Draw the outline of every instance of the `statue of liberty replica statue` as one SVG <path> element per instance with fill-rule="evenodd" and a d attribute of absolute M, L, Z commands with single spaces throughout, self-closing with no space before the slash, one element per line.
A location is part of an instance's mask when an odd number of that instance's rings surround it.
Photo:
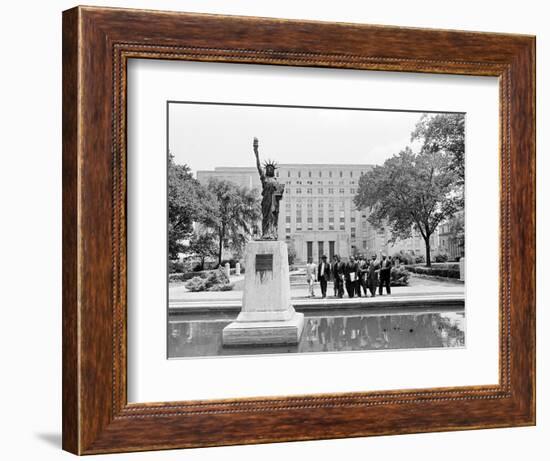
<path fill-rule="evenodd" d="M 257 138 L 253 139 L 253 148 L 256 159 L 257 168 L 260 176 L 262 187 L 262 200 L 261 204 L 262 214 L 262 239 L 267 240 L 277 240 L 278 234 L 278 226 L 279 204 L 284 192 L 284 184 L 279 183 L 275 177 L 275 171 L 277 167 L 276 163 L 272 161 L 266 161 L 264 164 L 265 170 L 262 168 L 259 156 L 259 142 Z"/>
<path fill-rule="evenodd" d="M 223 346 L 286 345 L 299 343 L 304 324 L 304 314 L 295 312 L 291 302 L 287 243 L 278 240 L 278 225 L 279 207 L 284 191 L 284 184 L 279 183 L 275 176 L 277 165 L 272 161 L 267 161 L 262 169 L 259 154 L 259 141 L 254 137 L 253 146 L 257 169 L 262 183 L 262 236 L 260 240 L 252 240 L 247 243 L 245 251 L 245 276 L 241 311 L 236 320 L 224 328 L 222 334 Z"/>

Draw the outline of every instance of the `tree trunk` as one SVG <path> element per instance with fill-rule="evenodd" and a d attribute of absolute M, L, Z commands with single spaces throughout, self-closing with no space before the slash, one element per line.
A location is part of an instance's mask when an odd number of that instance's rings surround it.
<path fill-rule="evenodd" d="M 429 235 L 428 237 L 423 240 L 425 240 L 426 256 L 426 267 L 431 267 L 430 248 L 430 240 Z"/>
<path fill-rule="evenodd" d="M 225 227 L 226 226 L 222 225 L 219 235 L 219 244 L 218 255 L 219 265 L 221 265 L 222 261 L 223 246 L 223 242 L 225 231 Z"/>

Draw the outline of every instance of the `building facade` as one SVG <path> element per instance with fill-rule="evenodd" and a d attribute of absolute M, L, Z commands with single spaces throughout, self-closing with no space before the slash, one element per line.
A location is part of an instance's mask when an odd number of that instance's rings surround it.
<path fill-rule="evenodd" d="M 298 264 L 306 262 L 311 258 L 316 263 L 323 254 L 331 258 L 336 254 L 347 258 L 351 253 L 371 251 L 375 248 L 368 248 L 367 237 L 372 227 L 367 221 L 368 213 L 356 209 L 353 202 L 361 175 L 370 170 L 373 165 L 361 164 L 279 164 L 276 173 L 278 180 L 285 185 L 285 191 L 280 206 L 278 229 L 279 239 L 286 241 L 294 246 L 296 253 L 296 260 Z M 210 178 L 230 181 L 240 186 L 262 189 L 257 169 L 253 167 L 218 167 L 213 170 L 197 172 L 197 179 L 205 184 Z"/>
<path fill-rule="evenodd" d="M 279 239 L 287 241 L 296 251 L 296 264 L 302 264 L 311 259 L 317 263 L 323 254 L 331 259 L 336 254 L 342 257 L 348 257 L 353 254 L 363 254 L 368 256 L 381 253 L 392 256 L 401 251 L 419 256 L 425 256 L 425 243 L 420 234 L 413 230 L 410 239 L 399 239 L 391 244 L 391 230 L 388 225 L 378 228 L 368 223 L 368 210 L 357 210 L 353 201 L 356 194 L 361 175 L 370 170 L 374 166 L 366 164 L 279 164 L 276 173 L 278 180 L 285 185 L 285 191 L 280 206 L 278 229 Z M 202 183 L 207 183 L 210 178 L 230 181 L 241 187 L 262 189 L 260 179 L 256 167 L 217 167 L 213 170 L 197 171 L 197 179 Z M 449 244 L 448 223 L 443 223 L 430 237 L 430 252 L 432 257 L 439 253 L 453 257 L 459 253 L 458 248 Z"/>

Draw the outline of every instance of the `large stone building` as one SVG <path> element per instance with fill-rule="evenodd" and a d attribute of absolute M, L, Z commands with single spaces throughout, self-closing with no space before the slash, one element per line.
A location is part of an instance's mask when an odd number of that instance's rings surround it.
<path fill-rule="evenodd" d="M 363 164 L 279 164 L 276 173 L 279 181 L 285 184 L 285 191 L 280 207 L 278 236 L 280 240 L 285 240 L 296 249 L 296 263 L 305 263 L 310 258 L 317 263 L 323 254 L 332 259 L 334 253 L 346 258 L 351 254 L 361 253 L 366 255 L 381 254 L 393 255 L 401 251 L 420 256 L 425 256 L 425 247 L 424 240 L 418 232 L 413 231 L 410 238 L 390 243 L 392 230 L 388 227 L 377 228 L 368 223 L 368 211 L 356 209 L 353 202 L 361 175 L 371 169 L 373 165 Z M 206 184 L 210 178 L 230 181 L 242 187 L 261 189 L 260 179 L 256 167 L 217 167 L 213 170 L 197 171 L 197 180 Z M 443 252 L 450 257 L 461 256 L 456 248 L 448 248 L 450 239 L 448 234 L 440 241 L 440 227 L 430 236 L 431 257 Z M 445 227 L 440 226 L 444 232 L 449 226 Z"/>
<path fill-rule="evenodd" d="M 366 252 L 376 250 L 368 247 L 367 235 L 373 231 L 371 226 L 367 221 L 367 212 L 356 210 L 353 201 L 361 174 L 371 169 L 372 165 L 358 164 L 280 164 L 276 172 L 279 181 L 285 184 L 285 193 L 280 204 L 279 225 L 279 238 L 293 244 L 296 249 L 296 262 L 305 262 L 311 257 L 316 263 L 323 254 L 331 258 L 335 253 L 345 257 L 354 252 Z M 197 171 L 197 179 L 204 183 L 210 178 L 228 180 L 241 186 L 261 188 L 258 172 L 255 167 L 217 167 L 212 171 Z"/>

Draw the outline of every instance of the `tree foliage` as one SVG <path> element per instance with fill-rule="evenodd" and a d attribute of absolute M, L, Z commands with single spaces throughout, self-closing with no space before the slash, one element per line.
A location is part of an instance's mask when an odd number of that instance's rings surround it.
<path fill-rule="evenodd" d="M 185 251 L 196 256 L 200 259 L 200 267 L 203 271 L 206 258 L 208 258 L 216 256 L 218 251 L 216 241 L 216 235 L 210 231 L 206 230 L 204 231 L 195 231 L 191 237 L 188 245 L 185 249 Z"/>
<path fill-rule="evenodd" d="M 258 222 L 261 217 L 260 201 L 258 191 L 240 187 L 228 181 L 212 179 L 208 183 L 207 188 L 214 198 L 216 208 L 215 217 L 209 225 L 217 235 L 218 245 L 218 259 L 221 264 L 223 248 L 228 248 L 237 253 L 241 253 L 250 236 L 257 232 Z"/>
<path fill-rule="evenodd" d="M 465 244 L 465 228 L 464 213 L 462 212 L 456 214 L 450 221 L 450 226 L 451 242 L 457 246 L 461 254 L 465 253 L 464 252 Z"/>
<path fill-rule="evenodd" d="M 415 154 L 409 147 L 387 159 L 383 165 L 375 167 L 360 178 L 358 192 L 355 198 L 355 204 L 359 209 L 370 208 L 369 222 L 379 229 L 386 223 L 391 227 L 393 239 L 410 237 L 413 229 L 417 230 L 423 237 L 426 247 L 426 265 L 430 266 L 430 249 L 429 238 L 441 221 L 454 215 L 460 208 L 463 200 L 461 189 L 457 184 L 460 178 L 455 170 L 449 167 L 449 157 L 444 151 L 428 149 Z"/>
<path fill-rule="evenodd" d="M 465 172 L 464 168 L 465 164 L 464 160 L 465 148 L 465 118 L 464 114 L 436 114 L 438 115 L 424 114 L 417 124 L 411 135 L 411 141 L 420 141 L 422 144 L 421 151 L 428 153 L 439 153 L 440 155 L 449 157 L 448 168 L 458 175 L 458 181 L 463 184 Z"/>
<path fill-rule="evenodd" d="M 171 258 L 176 259 L 179 252 L 183 251 L 182 241 L 190 237 L 193 230 L 193 222 L 210 224 L 215 214 L 214 200 L 212 194 L 197 181 L 193 176 L 190 169 L 187 165 L 181 165 L 174 163 L 173 155 L 169 154 L 168 163 L 168 251 Z"/>

